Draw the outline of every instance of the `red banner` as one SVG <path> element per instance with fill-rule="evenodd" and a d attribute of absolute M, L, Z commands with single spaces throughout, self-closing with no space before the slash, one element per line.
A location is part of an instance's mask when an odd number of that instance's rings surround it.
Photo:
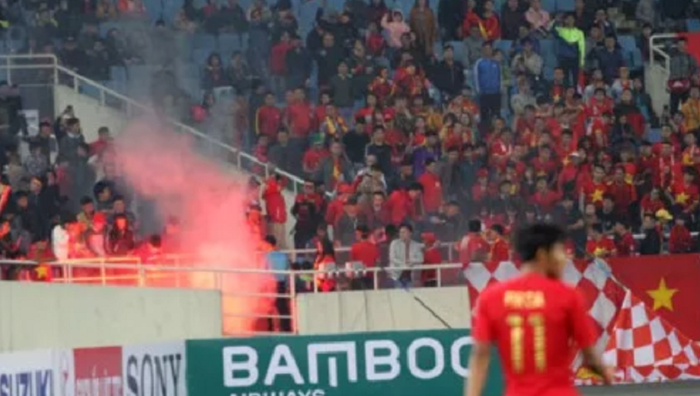
<path fill-rule="evenodd" d="M 122 396 L 122 351 L 121 347 L 99 347 L 97 348 L 82 348 L 74 349 L 75 389 L 75 394 L 79 396 Z"/>
<path fill-rule="evenodd" d="M 641 256 L 626 258 L 610 258 L 606 260 L 612 269 L 613 275 L 637 297 L 641 299 L 651 309 L 688 337 L 696 341 L 700 340 L 700 303 L 698 299 L 700 288 L 700 257 L 696 254 L 688 255 L 654 256 Z"/>

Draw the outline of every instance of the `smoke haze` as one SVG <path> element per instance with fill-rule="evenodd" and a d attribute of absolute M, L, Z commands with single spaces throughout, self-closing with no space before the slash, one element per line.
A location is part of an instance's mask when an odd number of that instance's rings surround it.
<path fill-rule="evenodd" d="M 188 258 L 179 265 L 198 268 L 259 269 L 265 267 L 258 251 L 259 241 L 249 232 L 245 216 L 246 188 L 231 176 L 216 159 L 205 158 L 196 151 L 192 138 L 168 130 L 157 122 L 137 121 L 128 127 L 116 140 L 117 153 L 124 177 L 138 196 L 153 202 L 160 217 L 175 216 L 181 221 L 180 251 Z M 216 288 L 222 290 L 223 300 L 224 330 L 227 335 L 250 331 L 261 326 L 251 317 L 257 314 L 271 314 L 272 300 L 268 297 L 259 297 L 263 293 L 274 293 L 274 280 L 270 275 L 230 274 L 216 276 L 206 272 L 195 272 L 187 277 L 189 285 L 196 288 Z"/>

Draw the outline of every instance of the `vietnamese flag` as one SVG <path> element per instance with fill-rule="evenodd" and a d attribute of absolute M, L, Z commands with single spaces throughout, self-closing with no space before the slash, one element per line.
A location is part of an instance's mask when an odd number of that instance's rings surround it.
<path fill-rule="evenodd" d="M 635 296 L 643 300 L 649 308 L 679 330 L 683 334 L 696 341 L 700 341 L 700 305 L 697 300 L 698 290 L 700 290 L 700 258 L 695 254 L 680 254 L 667 256 L 641 256 L 625 258 L 611 258 L 606 260 L 610 266 L 615 277 L 633 292 Z"/>

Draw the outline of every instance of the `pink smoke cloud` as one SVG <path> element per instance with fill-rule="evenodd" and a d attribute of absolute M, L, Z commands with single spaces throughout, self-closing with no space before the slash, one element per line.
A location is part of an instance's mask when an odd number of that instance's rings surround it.
<path fill-rule="evenodd" d="M 207 268 L 248 269 L 261 269 L 265 267 L 258 250 L 259 242 L 248 230 L 245 215 L 246 192 L 244 186 L 227 173 L 222 164 L 214 159 L 204 157 L 195 150 L 193 139 L 168 130 L 157 122 L 139 121 L 133 124 L 116 139 L 116 149 L 121 172 L 138 195 L 153 201 L 163 218 L 173 215 L 179 218 L 182 231 L 180 245 L 181 252 L 188 258 L 180 266 L 202 268 L 202 272 L 188 274 L 189 286 L 196 288 L 214 288 L 222 290 L 222 299 L 225 334 L 236 334 L 260 328 L 264 320 L 254 318 L 259 314 L 271 314 L 272 299 L 260 295 L 274 292 L 274 280 L 271 276 L 239 273 L 216 274 L 204 270 Z"/>

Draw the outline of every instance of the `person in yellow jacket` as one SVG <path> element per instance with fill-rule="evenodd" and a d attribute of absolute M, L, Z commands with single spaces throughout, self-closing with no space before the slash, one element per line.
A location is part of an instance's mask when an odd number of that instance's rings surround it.
<path fill-rule="evenodd" d="M 552 31 L 556 39 L 557 47 L 558 66 L 564 70 L 565 74 L 565 82 L 570 86 L 577 86 L 579 75 L 579 70 L 584 67 L 586 50 L 585 35 L 583 31 L 575 26 L 576 19 L 574 13 L 569 13 L 564 17 L 563 26 L 561 23 L 561 16 L 557 18 L 558 22 L 554 26 Z"/>
<path fill-rule="evenodd" d="M 690 91 L 690 95 L 688 99 L 681 107 L 681 111 L 683 114 L 685 119 L 684 124 L 685 124 L 686 132 L 693 132 L 700 129 L 700 87 L 692 87 Z"/>

